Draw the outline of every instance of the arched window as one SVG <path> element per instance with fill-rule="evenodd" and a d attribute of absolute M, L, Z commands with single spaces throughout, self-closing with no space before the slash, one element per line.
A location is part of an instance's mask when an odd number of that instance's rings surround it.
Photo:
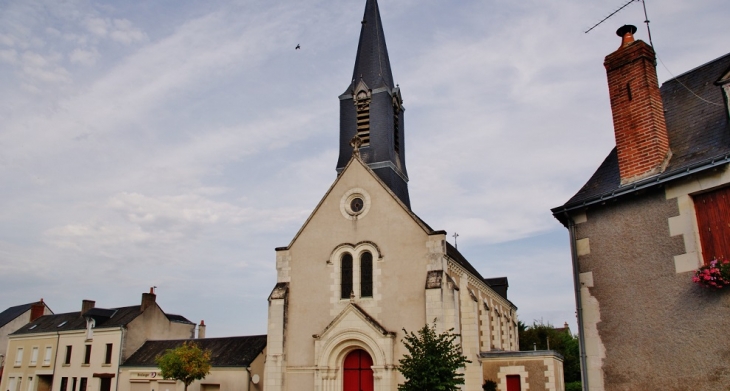
<path fill-rule="evenodd" d="M 353 258 L 351 254 L 345 253 L 341 259 L 341 298 L 346 299 L 350 298 L 351 292 L 353 292 Z"/>
<path fill-rule="evenodd" d="M 364 252 L 361 256 L 360 260 L 361 272 L 361 297 L 372 297 L 373 285 L 373 269 L 372 265 L 373 257 L 370 252 Z"/>

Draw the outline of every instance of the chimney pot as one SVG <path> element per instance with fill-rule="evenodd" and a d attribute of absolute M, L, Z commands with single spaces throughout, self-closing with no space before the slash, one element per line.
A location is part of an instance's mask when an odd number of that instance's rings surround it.
<path fill-rule="evenodd" d="M 624 47 L 631 43 L 635 41 L 634 36 L 637 30 L 637 27 L 632 25 L 625 25 L 621 27 L 616 31 L 617 35 L 622 38 L 622 40 L 620 48 Z"/>
<path fill-rule="evenodd" d="M 205 338 L 205 334 L 206 326 L 203 319 L 201 321 L 198 327 L 198 339 L 203 339 Z"/>

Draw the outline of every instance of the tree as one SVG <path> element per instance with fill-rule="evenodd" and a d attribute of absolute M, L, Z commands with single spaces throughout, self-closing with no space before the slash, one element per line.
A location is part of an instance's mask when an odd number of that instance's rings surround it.
<path fill-rule="evenodd" d="M 453 329 L 439 334 L 435 333 L 435 326 L 424 325 L 416 334 L 403 330 L 406 334 L 402 341 L 409 353 L 400 360 L 399 370 L 406 379 L 405 383 L 398 385 L 398 391 L 455 391 L 459 389 L 457 385 L 464 384 L 463 374 L 456 372 L 471 361 L 461 354 L 460 347 L 454 342 L 459 335 L 452 333 Z"/>
<path fill-rule="evenodd" d="M 200 348 L 193 342 L 184 342 L 182 345 L 174 349 L 168 349 L 163 355 L 156 358 L 156 362 L 161 370 L 161 376 L 165 379 L 172 379 L 182 381 L 185 385 L 185 391 L 187 391 L 188 387 L 193 381 L 203 379 L 210 373 L 211 366 L 210 361 L 211 352 Z"/>
<path fill-rule="evenodd" d="M 518 326 L 520 350 L 532 350 L 536 348 L 539 350 L 546 350 L 549 342 L 550 349 L 559 352 L 564 358 L 564 381 L 567 389 L 569 384 L 576 383 L 580 386 L 581 378 L 580 363 L 579 344 L 578 337 L 571 334 L 568 330 L 556 329 L 551 325 L 552 324 L 534 321 L 531 326 L 527 326 L 520 321 Z"/>

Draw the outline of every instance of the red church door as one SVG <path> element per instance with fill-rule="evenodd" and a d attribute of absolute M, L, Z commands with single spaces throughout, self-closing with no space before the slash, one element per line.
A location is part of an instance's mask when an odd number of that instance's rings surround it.
<path fill-rule="evenodd" d="M 368 353 L 363 350 L 359 349 L 351 352 L 346 356 L 344 363 L 344 372 L 343 391 L 374 391 L 372 364 L 372 359 Z"/>
<path fill-rule="evenodd" d="M 521 383 L 520 376 L 518 375 L 509 375 L 506 377 L 507 383 L 507 391 L 521 391 Z"/>

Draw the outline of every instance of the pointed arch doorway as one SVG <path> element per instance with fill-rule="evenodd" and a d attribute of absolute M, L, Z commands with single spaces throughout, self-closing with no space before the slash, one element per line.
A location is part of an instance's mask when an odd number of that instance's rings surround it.
<path fill-rule="evenodd" d="M 371 356 L 365 351 L 360 348 L 349 353 L 344 360 L 343 391 L 374 391 L 373 372 L 372 368 L 373 362 Z"/>

